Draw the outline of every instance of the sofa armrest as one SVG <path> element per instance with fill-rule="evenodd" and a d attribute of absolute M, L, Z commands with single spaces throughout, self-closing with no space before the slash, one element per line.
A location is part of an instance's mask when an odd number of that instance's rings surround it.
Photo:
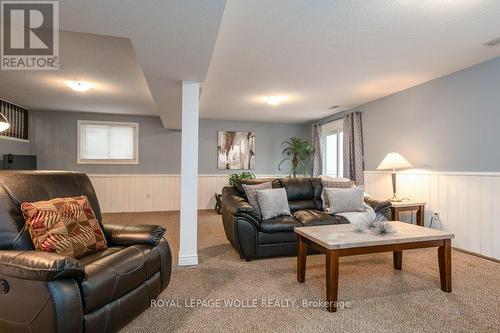
<path fill-rule="evenodd" d="M 222 192 L 222 205 L 231 215 L 236 216 L 248 216 L 257 221 L 260 221 L 260 215 L 250 204 L 247 200 L 243 197 L 232 187 L 225 187 Z"/>
<path fill-rule="evenodd" d="M 112 245 L 127 246 L 137 244 L 147 244 L 156 246 L 163 236 L 165 232 L 165 228 L 157 225 L 125 225 L 103 224 L 103 231 L 108 242 Z"/>
<path fill-rule="evenodd" d="M 386 218 L 390 220 L 391 218 L 391 213 L 390 208 L 391 204 L 389 200 L 380 200 L 374 199 L 370 197 L 365 197 L 364 199 L 365 203 L 371 207 L 375 212 L 376 214 L 380 214 L 385 216 Z"/>
<path fill-rule="evenodd" d="M 5 276 L 27 280 L 46 282 L 67 278 L 81 281 L 85 276 L 85 270 L 83 264 L 74 258 L 62 256 L 54 253 L 39 251 L 31 251 L 3 250 L 0 253 L 0 274 Z"/>

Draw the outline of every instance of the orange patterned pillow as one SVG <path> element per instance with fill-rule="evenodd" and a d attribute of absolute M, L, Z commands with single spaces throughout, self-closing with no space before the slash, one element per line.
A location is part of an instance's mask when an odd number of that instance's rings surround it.
<path fill-rule="evenodd" d="M 70 198 L 58 198 L 47 201 L 41 201 L 33 203 L 26 202 L 21 205 L 21 209 L 23 213 L 29 231 L 36 250 L 56 253 L 61 255 L 75 258 L 79 258 L 91 253 L 100 251 L 107 248 L 107 244 L 102 230 L 97 220 L 88 200 L 85 196 Z"/>

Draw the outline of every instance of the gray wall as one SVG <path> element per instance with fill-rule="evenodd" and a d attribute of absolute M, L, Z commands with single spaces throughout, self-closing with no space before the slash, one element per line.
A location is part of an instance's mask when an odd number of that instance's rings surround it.
<path fill-rule="evenodd" d="M 395 151 L 400 153 L 410 161 L 415 167 L 435 171 L 466 171 L 471 172 L 500 171 L 500 150 L 497 146 L 500 142 L 500 57 L 437 79 L 355 108 L 363 111 L 363 121 L 366 170 L 374 170 L 388 152 Z"/>
<path fill-rule="evenodd" d="M 143 174 L 151 173 L 176 174 L 180 173 L 180 153 L 181 135 L 180 131 L 164 129 L 159 117 L 110 115 L 87 113 L 67 112 L 33 111 L 31 126 L 31 143 L 22 143 L 0 139 L 0 152 L 18 154 L 37 154 L 39 169 L 70 170 L 80 171 L 93 174 Z M 288 173 L 288 169 L 285 165 L 281 173 L 277 168 L 278 164 L 281 159 L 281 142 L 293 136 L 310 139 L 310 126 L 304 125 L 225 121 L 215 120 L 200 120 L 199 159 L 199 174 L 208 174 L 231 173 L 235 170 L 217 170 L 217 130 L 226 130 L 256 131 L 256 167 L 255 174 L 265 174 Z M 77 155 L 77 120 L 85 120 L 139 122 L 139 165 L 80 165 L 76 163 Z"/>
<path fill-rule="evenodd" d="M 30 143 L 16 141 L 3 138 L 0 138 L 0 168 L 1 170 L 3 163 L 3 155 L 6 154 L 13 154 L 28 155 L 32 154 L 32 148 Z"/>
<path fill-rule="evenodd" d="M 32 152 L 38 156 L 39 169 L 72 170 L 95 174 L 172 173 L 178 173 L 180 169 L 180 132 L 164 129 L 159 117 L 117 115 L 68 112 L 55 112 L 37 111 L 32 113 L 31 134 Z M 77 120 L 95 120 L 102 121 L 135 122 L 139 123 L 139 165 L 80 165 L 76 163 L 77 157 Z"/>
<path fill-rule="evenodd" d="M 303 138 L 309 140 L 311 139 L 311 130 L 309 125 L 282 124 L 270 123 L 248 122 L 222 121 L 218 120 L 200 120 L 200 127 L 199 156 L 199 174 L 208 174 L 233 173 L 236 170 L 217 170 L 217 130 L 224 130 L 249 131 L 254 131 L 256 136 L 256 168 L 253 172 L 256 174 L 289 174 L 288 164 L 284 163 L 281 171 L 278 170 L 278 165 L 282 158 L 281 154 L 282 148 L 280 143 L 294 136 Z"/>

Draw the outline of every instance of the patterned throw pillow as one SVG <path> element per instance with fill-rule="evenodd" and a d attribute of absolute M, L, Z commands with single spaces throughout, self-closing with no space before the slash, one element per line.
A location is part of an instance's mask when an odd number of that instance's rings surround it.
<path fill-rule="evenodd" d="M 58 198 L 47 201 L 42 201 L 31 203 L 26 202 L 21 205 L 21 209 L 23 213 L 29 231 L 36 250 L 56 253 L 65 256 L 73 257 L 77 259 L 91 253 L 100 251 L 107 248 L 107 244 L 102 230 L 97 220 L 88 200 L 85 196 L 70 198 Z"/>
<path fill-rule="evenodd" d="M 259 216 L 261 216 L 261 212 L 259 204 L 257 197 L 257 191 L 262 190 L 272 189 L 272 183 L 270 182 L 265 182 L 267 183 L 263 183 L 254 185 L 241 184 L 246 194 L 247 198 L 248 201 L 253 208 L 258 212 Z"/>
<path fill-rule="evenodd" d="M 354 181 L 346 179 L 347 180 L 328 180 L 322 179 L 321 181 L 323 188 L 322 195 L 322 199 L 324 204 L 324 208 L 326 211 L 329 207 L 328 199 L 324 192 L 325 192 L 324 189 L 329 188 L 351 188 L 355 186 L 355 185 Z"/>

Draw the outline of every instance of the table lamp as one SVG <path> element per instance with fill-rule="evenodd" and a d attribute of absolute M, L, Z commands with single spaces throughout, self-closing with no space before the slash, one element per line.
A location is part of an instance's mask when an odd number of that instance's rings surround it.
<path fill-rule="evenodd" d="M 403 200 L 397 198 L 396 181 L 396 170 L 408 168 L 411 168 L 412 166 L 405 158 L 398 153 L 392 152 L 386 155 L 386 156 L 377 168 L 377 170 L 392 170 L 392 177 L 393 197 L 390 201 L 398 202 Z"/>

